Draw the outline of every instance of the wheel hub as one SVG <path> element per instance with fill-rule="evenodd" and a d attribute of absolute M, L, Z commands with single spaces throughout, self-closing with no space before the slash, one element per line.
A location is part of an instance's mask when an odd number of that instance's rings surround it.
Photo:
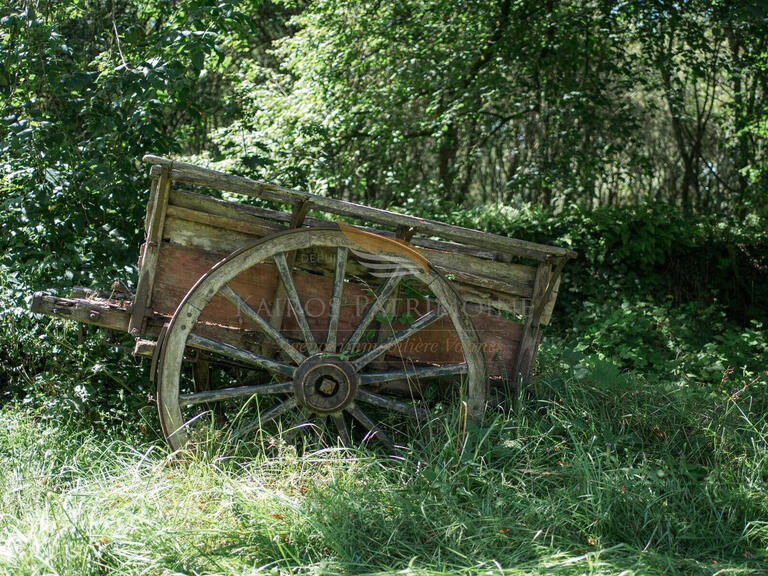
<path fill-rule="evenodd" d="M 294 376 L 294 391 L 299 404 L 312 413 L 323 415 L 338 413 L 352 402 L 357 392 L 359 381 L 358 375 L 350 363 L 337 357 L 330 357 L 322 355 L 308 357 L 297 369 Z"/>

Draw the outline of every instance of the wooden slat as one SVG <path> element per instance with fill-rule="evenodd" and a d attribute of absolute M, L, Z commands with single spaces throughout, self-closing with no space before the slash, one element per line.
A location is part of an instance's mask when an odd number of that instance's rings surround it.
<path fill-rule="evenodd" d="M 135 297 L 133 310 L 127 331 L 133 336 L 138 337 L 143 333 L 148 312 L 151 308 L 152 295 L 159 252 L 159 245 L 162 240 L 171 185 L 168 167 L 164 167 L 157 183 L 149 224 L 147 228 L 146 242 L 142 248 L 138 283 Z"/>
<path fill-rule="evenodd" d="M 198 278 L 219 261 L 219 256 L 208 252 L 164 243 L 161 248 L 153 307 L 157 314 L 167 317 L 174 313 L 180 301 Z M 489 374 L 506 376 L 515 357 L 523 325 L 519 323 L 472 308 L 468 310 L 478 331 L 486 355 Z M 457 337 L 449 318 L 444 318 L 391 349 L 387 359 L 410 359 L 417 362 L 448 363 L 461 361 L 462 356 Z M 326 338 L 328 307 L 333 285 L 333 276 L 321 276 L 296 269 L 293 276 L 298 291 L 307 309 L 307 319 L 316 341 L 321 342 Z M 276 284 L 276 269 L 270 264 L 260 264 L 232 280 L 228 285 L 264 318 L 268 318 L 269 304 Z M 220 330 L 228 326 L 233 335 L 243 339 L 258 339 L 259 344 L 264 341 L 261 332 L 222 296 L 216 296 L 201 314 L 201 321 L 209 324 L 194 329 Z M 348 338 L 364 313 L 369 296 L 365 287 L 345 282 L 339 320 L 338 339 L 341 344 Z M 396 314 L 397 319 L 409 312 L 418 317 L 431 311 L 431 303 L 421 300 L 409 300 L 402 298 Z M 294 316 L 290 313 L 281 332 L 293 342 L 302 342 L 302 335 Z M 210 337 L 241 347 L 245 345 L 226 340 L 217 334 Z M 395 321 L 393 329 L 397 331 L 406 327 Z M 260 348 L 247 347 L 252 351 L 260 352 Z"/>
<path fill-rule="evenodd" d="M 185 191 L 172 190 L 168 216 L 208 225 L 259 237 L 288 227 L 293 215 L 281 212 L 230 202 L 223 201 Z M 499 261 L 487 258 L 494 253 L 479 251 L 464 254 L 458 250 L 462 245 L 410 237 L 410 242 L 419 249 L 432 264 L 454 272 L 475 275 L 492 280 L 498 280 L 510 285 L 517 295 L 530 298 L 535 274 L 535 267 Z M 302 222 L 310 226 L 327 225 L 332 223 L 305 217 Z M 228 242 L 225 248 L 213 251 L 230 252 L 240 247 L 236 242 Z M 357 228 L 390 237 L 397 234 L 363 227 Z"/>
<path fill-rule="evenodd" d="M 280 202 L 294 202 L 310 201 L 313 208 L 339 215 L 347 216 L 385 225 L 411 227 L 421 234 L 432 235 L 468 244 L 490 248 L 518 256 L 543 261 L 552 256 L 571 258 L 577 256 L 574 252 L 565 248 L 555 247 L 497 235 L 471 229 L 449 225 L 436 221 L 388 211 L 290 189 L 181 162 L 153 155 L 145 155 L 144 162 L 162 166 L 169 169 L 173 180 L 219 189 Z"/>
<path fill-rule="evenodd" d="M 534 289 L 532 311 L 528 314 L 523 330 L 519 350 L 512 374 L 514 383 L 528 380 L 532 369 L 540 334 L 540 321 L 544 308 L 551 293 L 552 288 L 550 283 L 554 281 L 552 263 L 541 263 L 538 268 Z"/>
<path fill-rule="evenodd" d="M 156 193 L 159 179 L 158 177 L 153 177 L 151 181 L 149 198 L 147 204 L 144 223 L 145 233 L 145 238 L 148 233 L 155 200 Z"/>
<path fill-rule="evenodd" d="M 544 307 L 540 321 L 541 325 L 548 325 L 551 319 L 558 294 L 561 280 L 561 275 L 558 274 L 554 281 L 552 292 Z"/>
<path fill-rule="evenodd" d="M 127 332 L 132 308 L 112 305 L 102 300 L 95 299 L 69 298 L 54 296 L 41 292 L 36 292 L 33 297 L 31 308 L 33 312 L 70 320 L 105 328 Z"/>
<path fill-rule="evenodd" d="M 536 270 L 528 266 L 484 260 L 476 257 L 433 250 L 422 250 L 428 260 L 443 271 L 446 276 L 451 276 L 457 289 L 465 300 L 482 304 L 488 304 L 497 309 L 521 315 L 528 306 Z M 200 213 L 179 212 L 171 205 L 165 228 L 165 237 L 175 244 L 199 248 L 218 254 L 224 255 L 250 244 L 261 236 L 243 232 L 246 226 L 235 226 L 227 228 L 201 223 L 205 218 Z M 331 274 L 333 257 L 315 250 L 319 257 L 309 259 L 310 266 L 320 272 L 325 264 L 325 273 Z M 367 274 L 366 269 L 349 270 L 359 275 Z M 191 219 L 180 219 L 175 215 L 183 215 Z"/>
<path fill-rule="evenodd" d="M 262 220 L 287 225 L 291 221 L 292 215 L 278 210 L 236 202 L 222 200 L 205 195 L 181 189 L 172 189 L 169 204 L 180 207 L 243 221 L 250 222 Z M 510 262 L 510 255 L 490 250 L 458 243 L 427 238 L 411 237 L 410 242 L 417 247 L 443 251 L 452 254 L 463 254 L 487 260 L 502 262 Z M 389 237 L 396 237 L 396 232 L 363 226 L 357 226 L 355 228 Z M 320 226 L 332 224 L 330 220 L 323 220 L 316 218 L 306 217 L 304 223 L 308 226 Z"/>
<path fill-rule="evenodd" d="M 167 211 L 167 216 L 207 225 L 230 231 L 235 231 L 254 236 L 261 237 L 280 230 L 284 228 L 282 225 L 268 221 L 251 219 L 250 220 L 238 219 L 217 215 L 173 205 L 169 205 Z"/>

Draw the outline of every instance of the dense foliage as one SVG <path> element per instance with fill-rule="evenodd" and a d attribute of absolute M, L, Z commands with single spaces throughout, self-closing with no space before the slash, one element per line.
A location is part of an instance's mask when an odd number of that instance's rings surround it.
<path fill-rule="evenodd" d="M 436 193 L 451 201 L 520 203 L 527 200 L 547 206 L 573 202 L 585 207 L 652 200 L 693 210 L 724 209 L 741 214 L 755 206 L 765 206 L 765 53 L 765 5 L 748 2 L 511 2 L 447 2 L 418 0 L 391 3 L 322 1 L 313 3 L 293 20 L 299 30 L 277 43 L 277 67 L 246 63 L 237 91 L 246 112 L 244 119 L 213 134 L 215 160 L 238 158 L 240 168 L 360 201 L 407 204 Z"/>
<path fill-rule="evenodd" d="M 497 570 L 487 550 L 499 550 L 498 561 L 527 573 L 714 572 L 722 565 L 757 574 L 767 552 L 768 392 L 768 154 L 768 10 L 764 2 L 686 1 L 376 1 L 146 0 L 7 0 L 0 5 L 0 474 L 2 503 L 0 573 L 137 571 L 151 563 L 151 573 L 294 570 L 311 563 L 322 573 L 416 569 L 428 573 Z M 311 465 L 285 447 L 276 460 L 224 461 L 208 454 L 185 470 L 167 471 L 160 438 L 146 365 L 130 357 L 131 339 L 30 315 L 28 305 L 33 290 L 65 290 L 75 284 L 104 288 L 117 278 L 133 286 L 147 195 L 146 171 L 139 158 L 146 152 L 176 155 L 257 178 L 506 235 L 572 247 L 581 256 L 566 267 L 557 308 L 539 354 L 537 395 L 522 396 L 459 444 L 456 413 L 445 415 L 445 431 L 411 447 L 400 468 L 361 452 L 354 461 L 319 455 Z M 261 500 L 253 494 L 253 483 L 271 492 Z"/>

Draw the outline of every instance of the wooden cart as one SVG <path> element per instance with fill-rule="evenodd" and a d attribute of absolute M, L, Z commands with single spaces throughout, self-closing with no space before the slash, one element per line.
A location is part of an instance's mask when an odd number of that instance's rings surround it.
<path fill-rule="evenodd" d="M 569 250 L 486 233 L 280 187 L 149 154 L 143 160 L 151 165 L 151 188 L 136 293 L 80 291 L 67 298 L 35 293 L 32 309 L 37 312 L 130 333 L 136 340 L 134 354 L 151 357 L 161 428 L 172 449 L 178 449 L 201 434 L 224 432 L 235 439 L 270 426 L 289 425 L 308 418 L 328 426 L 343 444 L 372 436 L 391 447 L 390 412 L 415 418 L 427 417 L 420 400 L 434 392 L 461 391 L 449 397 L 465 406 L 470 418 L 482 418 L 493 380 L 514 384 L 527 378 L 533 365 L 541 329 L 551 318 L 563 265 L 576 254 Z M 249 196 L 251 204 L 231 201 L 233 195 Z"/>

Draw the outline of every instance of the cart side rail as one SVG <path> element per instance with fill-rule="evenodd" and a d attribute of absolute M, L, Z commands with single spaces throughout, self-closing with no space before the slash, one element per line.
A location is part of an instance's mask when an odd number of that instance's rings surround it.
<path fill-rule="evenodd" d="M 291 215 L 278 211 L 219 200 L 184 190 L 170 189 L 160 252 L 167 243 L 194 249 L 222 257 L 265 236 L 288 228 Z M 450 275 L 455 287 L 466 301 L 484 305 L 522 317 L 527 316 L 531 306 L 536 275 L 536 267 L 491 259 L 493 253 L 462 245 L 426 239 L 412 239 L 411 241 L 431 263 Z M 302 265 L 320 273 L 330 274 L 333 256 L 317 252 L 315 260 Z M 541 320 L 543 324 L 548 324 L 557 291 L 556 286 L 545 306 Z M 307 218 L 302 224 L 309 227 L 328 225 L 326 221 Z M 395 236 L 394 232 L 385 232 L 359 227 L 379 234 Z M 364 275 L 366 270 L 360 269 L 359 274 Z"/>
<path fill-rule="evenodd" d="M 338 215 L 351 217 L 380 224 L 412 228 L 416 233 L 432 235 L 458 242 L 496 250 L 516 256 L 541 261 L 556 259 L 568 259 L 576 257 L 576 253 L 571 250 L 498 235 L 404 214 L 394 213 L 389 211 L 282 187 L 223 172 L 154 155 L 144 155 L 143 160 L 158 167 L 151 175 L 158 176 L 162 168 L 167 168 L 171 180 L 277 201 L 293 203 L 306 203 L 308 207 Z"/>

